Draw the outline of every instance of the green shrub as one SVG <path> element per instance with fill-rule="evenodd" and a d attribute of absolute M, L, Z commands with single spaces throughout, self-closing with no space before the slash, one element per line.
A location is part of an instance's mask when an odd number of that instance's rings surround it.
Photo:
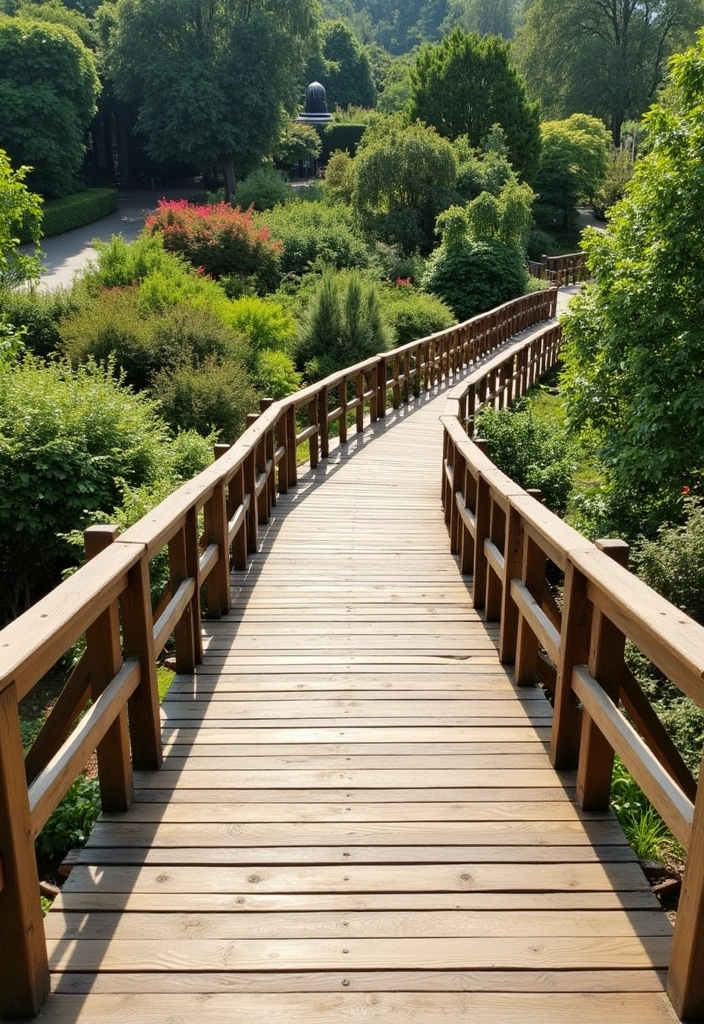
<path fill-rule="evenodd" d="M 459 321 L 463 321 L 517 297 L 524 293 L 526 285 L 526 275 L 523 252 L 519 246 L 509 245 L 497 240 L 471 241 L 465 238 L 449 244 L 445 242 L 430 256 L 422 282 L 423 289 L 436 295 L 450 307 Z"/>
<path fill-rule="evenodd" d="M 378 291 L 374 283 L 366 280 L 358 272 L 334 273 L 329 272 L 324 275 L 303 316 L 299 337 L 298 358 L 305 366 L 307 376 L 312 379 L 319 379 L 338 370 L 368 358 L 388 348 L 390 343 L 390 332 L 383 319 Z"/>
<path fill-rule="evenodd" d="M 101 803 L 98 780 L 80 776 L 71 786 L 65 796 L 51 815 L 36 840 L 35 845 L 37 856 L 40 861 L 54 863 L 63 859 L 69 850 L 84 845 L 101 810 Z"/>
<path fill-rule="evenodd" d="M 182 256 L 194 267 L 217 279 L 224 277 L 238 277 L 262 293 L 275 289 L 280 278 L 280 245 L 270 240 L 268 230 L 254 226 L 251 211 L 244 212 L 225 203 L 214 205 L 193 205 L 184 200 L 169 201 L 161 200 L 155 213 L 145 220 L 145 233 L 154 235 L 160 232 L 165 250 Z"/>
<path fill-rule="evenodd" d="M 268 349 L 264 349 L 257 354 L 256 359 L 250 373 L 250 380 L 259 393 L 264 397 L 270 397 L 276 400 L 281 399 L 300 390 L 303 385 L 302 374 L 296 371 L 292 358 L 285 352 Z"/>
<path fill-rule="evenodd" d="M 667 849 L 675 846 L 674 839 L 660 816 L 652 806 L 643 792 L 617 757 L 614 765 L 611 794 L 611 803 L 620 824 L 630 844 L 641 860 L 660 860 Z"/>
<path fill-rule="evenodd" d="M 29 356 L 21 363 L 3 369 L 0 375 L 0 620 L 13 617 L 57 583 L 62 570 L 75 562 L 75 554 L 62 535 L 85 526 L 93 509 L 111 509 L 120 499 L 116 479 L 121 477 L 134 486 L 160 477 L 169 440 L 166 426 L 158 417 L 153 403 L 121 386 L 110 371 L 89 364 L 74 372 L 60 361 L 46 365 Z"/>
<path fill-rule="evenodd" d="M 246 344 L 246 348 L 253 358 L 263 349 L 289 349 L 296 339 L 297 329 L 295 321 L 278 302 L 255 296 L 246 296 L 221 306 L 218 311 L 219 315 Z"/>
<path fill-rule="evenodd" d="M 521 408 L 518 404 L 511 410 L 496 411 L 492 407 L 481 410 L 477 422 L 477 435 L 487 439 L 489 456 L 500 469 L 524 488 L 537 488 L 542 491 L 547 505 L 558 515 L 564 515 L 571 488 L 575 464 L 572 444 L 564 428 L 553 422 L 537 419 L 529 409 Z"/>
<path fill-rule="evenodd" d="M 550 255 L 554 253 L 556 249 L 556 243 L 554 237 L 548 233 L 538 228 L 533 228 L 528 235 L 526 243 L 526 248 L 528 259 L 535 261 L 541 261 L 544 255 Z"/>
<path fill-rule="evenodd" d="M 334 122 L 327 125 L 322 132 L 322 151 L 320 159 L 324 164 L 335 151 L 345 151 L 353 157 L 356 153 L 363 136 L 367 129 L 368 124 L 338 123 Z"/>
<path fill-rule="evenodd" d="M 417 290 L 409 283 L 401 282 L 386 288 L 380 293 L 383 316 L 395 334 L 395 345 L 399 346 L 451 327 L 455 322 L 455 317 L 451 309 L 435 296 Z"/>
<path fill-rule="evenodd" d="M 243 430 L 247 414 L 258 409 L 258 397 L 248 378 L 247 372 L 241 364 L 233 360 L 220 361 L 212 356 L 196 369 L 185 365 L 160 373 L 155 380 L 153 392 L 158 399 L 162 414 L 173 429 L 192 429 L 205 436 L 215 433 L 221 443 L 233 443 Z"/>
<path fill-rule="evenodd" d="M 117 372 L 124 374 L 124 381 L 139 391 L 148 388 L 159 371 L 182 364 L 195 367 L 214 354 L 223 356 L 232 350 L 236 340 L 234 331 L 225 324 L 215 312 L 183 302 L 165 309 L 161 313 L 143 312 L 137 288 L 105 290 L 86 307 L 63 320 L 59 328 L 65 352 L 74 366 L 92 359 L 101 364 L 111 361 Z"/>
<path fill-rule="evenodd" d="M 663 596 L 704 626 L 704 589 L 701 584 L 704 579 L 704 510 L 702 499 L 687 493 L 681 497 L 683 523 L 676 525 L 666 524 L 659 529 L 656 540 L 641 539 L 636 546 L 633 556 L 633 564 L 639 576 Z"/>
<path fill-rule="evenodd" d="M 270 167 L 264 167 L 251 172 L 237 187 L 234 198 L 234 205 L 247 209 L 251 207 L 258 211 L 263 211 L 292 201 L 295 196 L 294 190 L 283 179 L 277 170 Z"/>
<path fill-rule="evenodd" d="M 0 317 L 16 330 L 26 328 L 22 338 L 25 348 L 33 354 L 44 358 L 61 350 L 60 320 L 67 315 L 76 313 L 81 307 L 82 299 L 75 290 L 58 289 L 45 292 L 0 289 Z"/>
<path fill-rule="evenodd" d="M 42 228 L 41 233 L 43 237 L 52 237 L 95 222 L 117 211 L 119 202 L 118 190 L 113 188 L 93 188 L 56 199 L 46 201 L 42 207 Z M 22 231 L 21 242 L 31 242 L 31 237 L 28 232 Z"/>
<path fill-rule="evenodd" d="M 301 276 L 310 271 L 313 264 L 320 263 L 328 269 L 366 269 L 370 263 L 370 254 L 366 244 L 355 228 L 350 210 L 340 205 L 331 206 L 320 203 L 305 203 L 297 202 L 265 213 L 257 218 L 257 223 L 267 227 L 272 237 L 282 242 L 281 273 Z"/>

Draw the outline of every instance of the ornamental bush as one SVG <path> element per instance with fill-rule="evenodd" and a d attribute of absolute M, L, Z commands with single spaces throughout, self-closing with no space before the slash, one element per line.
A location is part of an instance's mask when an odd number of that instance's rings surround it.
<path fill-rule="evenodd" d="M 150 235 L 161 234 L 165 250 L 184 257 L 190 264 L 216 279 L 223 277 L 238 277 L 259 293 L 275 290 L 279 280 L 281 244 L 271 240 L 268 228 L 254 226 L 251 210 L 233 209 L 227 202 L 211 205 L 192 205 L 185 200 L 169 201 L 161 200 L 155 213 L 145 220 L 145 231 Z"/>
<path fill-rule="evenodd" d="M 292 201 L 295 197 L 294 191 L 288 183 L 284 181 L 278 171 L 271 167 L 264 167 L 251 172 L 237 187 L 234 198 L 235 205 L 245 209 L 252 208 L 258 211 L 271 209 L 278 205 L 282 205 Z"/>
<path fill-rule="evenodd" d="M 279 207 L 256 218 L 256 222 L 269 230 L 272 237 L 281 241 L 282 248 L 281 261 L 281 273 L 302 276 L 310 270 L 313 264 L 319 262 L 329 269 L 366 269 L 370 262 L 370 253 L 364 241 L 355 228 L 351 211 L 342 205 L 328 205 L 318 202 L 312 203 L 296 202 L 283 207 Z"/>
<path fill-rule="evenodd" d="M 158 376 L 155 382 L 154 392 L 158 397 L 161 412 L 173 429 L 192 429 L 205 436 L 215 433 L 222 443 L 233 443 L 244 428 L 247 414 L 258 410 L 258 397 L 248 378 L 247 371 L 241 363 L 233 360 L 222 361 L 212 356 L 198 369 L 183 364 L 172 371 L 165 371 Z"/>
<path fill-rule="evenodd" d="M 110 510 L 120 501 L 118 478 L 135 487 L 171 474 L 172 452 L 169 431 L 158 416 L 154 403 L 125 389 L 109 370 L 90 364 L 73 372 L 67 364 L 56 361 L 46 365 L 31 356 L 2 370 L 0 374 L 0 622 L 18 614 L 59 582 L 62 570 L 76 563 L 76 551 L 64 537 L 71 531 L 84 528 L 95 509 Z"/>
<path fill-rule="evenodd" d="M 508 245 L 496 239 L 477 241 L 461 238 L 450 244 L 445 242 L 429 257 L 421 288 L 436 295 L 453 310 L 458 321 L 463 321 L 519 296 L 525 292 L 527 280 L 522 249 L 516 245 Z"/>
<path fill-rule="evenodd" d="M 402 279 L 397 284 L 386 287 L 380 294 L 383 315 L 385 320 L 392 330 L 395 337 L 394 345 L 399 346 L 451 327 L 455 322 L 455 317 L 451 308 L 435 296 L 419 291 Z"/>

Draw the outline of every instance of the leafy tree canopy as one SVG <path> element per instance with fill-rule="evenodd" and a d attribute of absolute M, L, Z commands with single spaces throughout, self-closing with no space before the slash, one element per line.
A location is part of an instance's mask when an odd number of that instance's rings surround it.
<path fill-rule="evenodd" d="M 352 31 L 342 20 L 325 22 L 322 27 L 320 56 L 309 63 L 308 78 L 318 78 L 326 87 L 329 109 L 346 108 L 350 106 L 373 107 L 376 101 L 376 91 L 369 56 Z"/>
<path fill-rule="evenodd" d="M 13 170 L 5 151 L 0 148 L 0 286 L 14 285 L 22 281 L 35 279 L 39 276 L 40 270 L 38 258 L 24 254 L 19 251 L 19 231 L 22 226 L 30 227 L 34 240 L 38 240 L 41 222 L 41 200 L 28 190 L 23 182 L 28 170 L 25 166 Z M 0 313 L 0 327 L 3 321 Z"/>
<path fill-rule="evenodd" d="M 497 36 L 480 37 L 457 28 L 437 45 L 427 45 L 420 50 L 413 70 L 410 115 L 436 127 L 440 134 L 451 140 L 466 134 L 471 145 L 480 147 L 496 123 L 503 129 L 510 159 L 514 167 L 525 180 L 532 181 L 538 169 L 540 149 L 539 118 L 537 105 L 528 102 L 524 81 L 511 61 L 509 44 Z"/>
<path fill-rule="evenodd" d="M 500 35 L 508 39 L 513 36 L 520 0 L 448 0 L 448 12 L 441 29 L 446 32 L 457 26 L 466 31 L 476 32 L 480 35 Z"/>
<path fill-rule="evenodd" d="M 540 170 L 535 185 L 540 197 L 540 206 L 547 222 L 552 221 L 553 213 L 561 216 L 562 226 L 567 227 L 572 216 L 576 217 L 576 206 L 579 201 L 592 201 L 608 169 L 611 150 L 610 136 L 602 122 L 588 115 L 574 114 L 568 120 L 545 122 L 541 125 L 542 153 Z M 540 220 L 540 210 L 535 215 Z"/>
<path fill-rule="evenodd" d="M 664 77 L 668 54 L 692 41 L 694 30 L 704 23 L 704 6 L 700 0 L 651 0 L 647 3 L 630 0 L 534 0 L 527 10 L 524 22 L 516 34 L 515 56 L 526 78 L 531 95 L 541 100 L 544 112 L 550 117 L 561 118 L 578 111 L 584 111 L 604 119 L 611 129 L 615 146 L 619 146 L 622 123 L 628 118 L 638 118 L 652 101 Z"/>
<path fill-rule="evenodd" d="M 671 509 L 679 507 L 682 487 L 691 488 L 693 493 L 704 491 L 704 235 L 701 229 L 701 211 L 704 206 L 704 125 L 701 114 L 704 97 L 704 32 L 699 33 L 697 45 L 674 59 L 667 105 L 656 106 L 645 117 L 650 152 L 638 160 L 624 199 L 613 208 L 607 233 L 587 232 L 584 242 L 597 283 L 575 301 L 565 322 L 567 340 L 565 385 L 570 417 L 577 428 L 590 423 L 602 437 L 602 456 L 607 470 L 613 501 L 626 508 L 632 533 L 662 521 L 662 502 Z"/>
<path fill-rule="evenodd" d="M 33 168 L 28 180 L 32 189 L 46 196 L 60 196 L 73 191 L 85 151 L 84 137 L 96 108 L 96 101 L 100 88 L 94 57 L 71 28 L 46 21 L 32 20 L 23 16 L 11 17 L 0 14 L 0 139 L 15 166 L 25 165 Z"/>
<path fill-rule="evenodd" d="M 147 139 L 147 151 L 156 159 L 174 157 L 202 166 L 219 162 L 224 172 L 228 199 L 234 190 L 236 174 L 246 173 L 274 148 L 286 111 L 293 114 L 300 100 L 299 81 L 314 40 L 318 9 L 315 0 L 252 0 L 244 5 L 235 0 L 117 0 L 115 23 L 109 35 L 108 68 L 120 97 L 139 104 L 138 126 Z"/>

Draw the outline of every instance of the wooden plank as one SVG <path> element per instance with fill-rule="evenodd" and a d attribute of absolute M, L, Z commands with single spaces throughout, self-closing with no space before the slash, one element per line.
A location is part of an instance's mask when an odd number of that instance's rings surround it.
<path fill-rule="evenodd" d="M 205 1001 L 202 995 L 182 993 L 179 997 L 179 1014 L 185 1019 L 197 1020 L 202 1024 L 221 1024 L 225 1020 L 243 1020 L 250 1024 L 339 1024 L 346 1021 L 385 1022 L 402 1020 L 414 1024 L 437 1024 L 439 1019 L 451 1024 L 514 1024 L 517 1018 L 525 1024 L 543 1024 L 550 1020 L 566 1024 L 611 1024 L 615 1018 L 647 1024 L 673 1024 L 673 1015 L 664 997 L 656 993 L 609 994 L 605 993 L 485 993 L 342 993 L 326 994 L 287 993 L 283 994 L 211 994 Z M 42 1019 L 49 1024 L 112 1024 L 121 1017 L 127 1017 L 132 1024 L 169 1024 L 173 1019 L 173 1011 L 159 995 L 135 997 L 120 994 L 88 996 L 53 995 Z"/>

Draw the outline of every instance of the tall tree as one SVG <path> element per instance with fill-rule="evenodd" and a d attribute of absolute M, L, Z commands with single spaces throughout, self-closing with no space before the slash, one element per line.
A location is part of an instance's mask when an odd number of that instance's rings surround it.
<path fill-rule="evenodd" d="M 448 32 L 456 25 L 467 31 L 475 31 L 480 35 L 493 34 L 500 35 L 508 39 L 513 36 L 518 4 L 517 0 L 448 0 L 448 13 L 442 28 Z"/>
<path fill-rule="evenodd" d="M 148 153 L 156 159 L 175 157 L 203 167 L 219 162 L 223 172 L 228 199 L 234 191 L 237 174 L 246 173 L 274 148 L 286 113 L 294 113 L 299 101 L 299 83 L 317 26 L 316 0 L 250 0 L 246 4 L 236 0 L 117 0 L 115 24 L 110 32 L 107 59 L 110 74 L 120 97 L 139 105 L 138 127 L 146 136 Z"/>
<path fill-rule="evenodd" d="M 591 423 L 602 440 L 601 454 L 607 473 L 611 506 L 620 511 L 630 533 L 651 529 L 680 508 L 682 487 L 704 494 L 704 302 L 704 236 L 700 219 L 704 203 L 704 125 L 701 114 L 704 101 L 704 31 L 696 47 L 674 58 L 672 85 L 667 93 L 667 105 L 656 107 L 645 116 L 649 151 L 637 161 L 623 200 L 612 208 L 607 232 L 587 231 L 584 242 L 597 283 L 574 301 L 565 324 L 567 370 L 563 380 L 571 420 L 577 427 Z"/>
<path fill-rule="evenodd" d="M 350 106 L 374 107 L 376 99 L 376 91 L 369 56 L 352 31 L 342 20 L 325 22 L 322 27 L 320 56 L 309 63 L 310 77 L 319 78 L 326 87 L 329 110 L 338 106 L 344 109 Z"/>
<path fill-rule="evenodd" d="M 562 227 L 567 228 L 571 221 L 577 222 L 577 202 L 592 201 L 606 174 L 611 150 L 610 136 L 602 122 L 588 115 L 574 114 L 567 120 L 546 122 L 541 125 L 542 151 L 541 166 L 535 184 L 540 200 L 535 212 L 536 220 L 550 226 L 557 214 L 561 216 Z"/>
<path fill-rule="evenodd" d="M 480 36 L 456 28 L 437 45 L 425 45 L 418 54 L 413 72 L 410 108 L 411 116 L 436 127 L 440 134 L 452 140 L 466 134 L 473 146 L 480 147 L 495 124 L 500 124 L 504 132 L 510 160 L 517 172 L 530 182 L 538 171 L 540 148 L 539 117 L 537 105 L 528 101 L 525 84 L 510 57 L 510 45 L 498 36 Z"/>
<path fill-rule="evenodd" d="M 72 191 L 85 154 L 85 134 L 96 108 L 96 100 L 100 87 L 93 55 L 72 29 L 47 22 L 0 15 L 0 139 L 14 165 L 25 165 L 34 168 L 27 180 L 30 188 L 47 196 L 60 196 Z"/>
<path fill-rule="evenodd" d="M 585 112 L 604 119 L 611 129 L 614 143 L 618 148 L 623 120 L 638 118 L 653 100 L 665 74 L 668 56 L 677 48 L 692 42 L 694 30 L 704 23 L 704 6 L 700 0 L 568 0 L 533 0 L 515 39 L 515 56 L 528 82 L 530 95 L 541 100 L 544 112 L 551 118 L 562 118 L 576 112 Z"/>

